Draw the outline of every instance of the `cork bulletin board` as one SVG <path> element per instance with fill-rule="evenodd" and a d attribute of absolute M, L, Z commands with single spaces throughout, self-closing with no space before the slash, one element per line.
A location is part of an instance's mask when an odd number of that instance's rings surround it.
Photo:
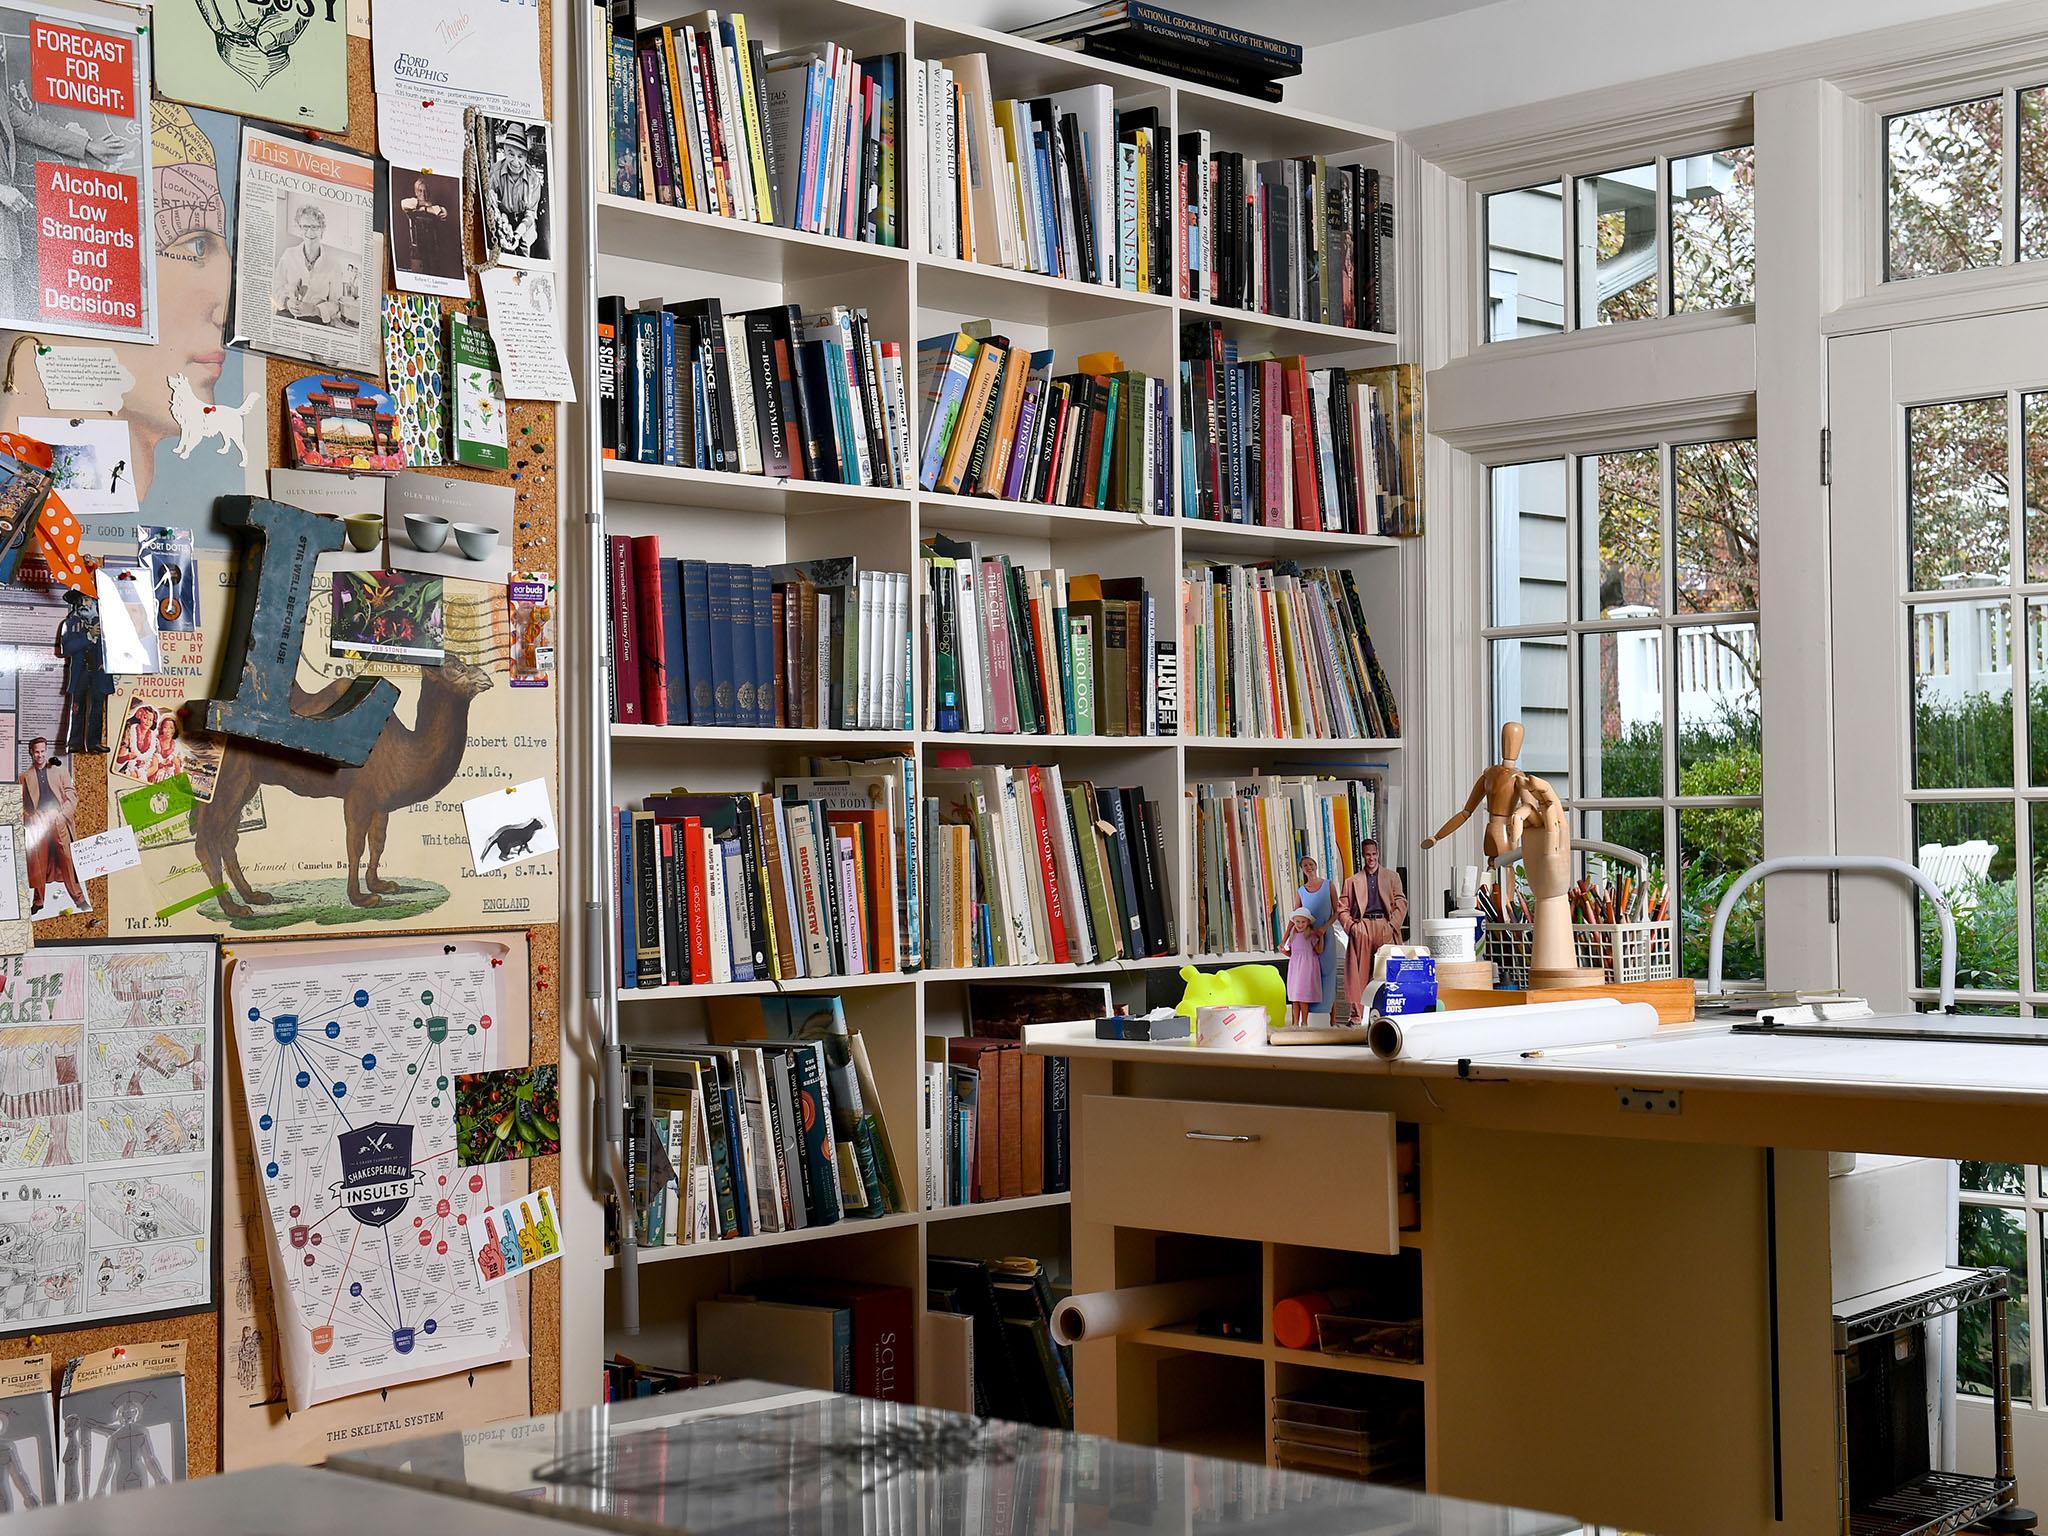
<path fill-rule="evenodd" d="M 221 1273 L 215 1310 L 106 1327 L 60 1328 L 0 1340 L 0 1359 L 49 1352 L 55 1373 L 72 1357 L 123 1344 L 180 1338 L 187 1344 L 187 1445 L 190 1476 L 283 1460 L 314 1462 L 338 1447 L 289 1421 L 278 1406 L 253 1407 L 241 1384 L 247 1379 L 249 1342 L 239 1326 L 233 1339 L 224 1337 L 223 1314 L 268 1292 L 259 1245 L 250 1271 Z M 526 1290 L 529 1358 L 463 1377 L 415 1383 L 322 1406 L 348 1410 L 342 1432 L 350 1446 L 474 1425 L 515 1412 L 551 1413 L 561 1403 L 559 1266 L 550 1266 L 519 1282 Z M 503 473 L 437 466 L 433 474 L 508 483 L 515 494 L 511 561 L 514 573 L 558 571 L 556 408 L 548 403 L 512 402 L 509 413 L 510 468 Z M 560 1062 L 560 934 L 555 922 L 538 922 L 521 930 L 528 961 L 530 1060 L 535 1065 Z M 327 136 L 359 152 L 376 150 L 376 111 L 370 45 L 352 15 L 348 51 L 349 131 Z M 289 382 L 323 370 L 279 359 L 250 357 L 241 376 L 268 401 L 268 465 L 289 465 L 281 400 Z M 76 836 L 87 838 L 110 824 L 106 757 L 81 757 L 76 775 Z M 108 935 L 109 880 L 88 882 L 92 912 L 37 922 L 36 939 L 93 938 Z M 225 1048 L 218 1114 L 223 1159 L 241 1158 L 247 1182 L 249 1148 L 237 1120 L 237 1074 L 231 1045 Z M 521 694 L 521 709 L 547 718 L 547 776 L 557 813 L 559 673 L 550 687 Z M 541 78 L 552 102 L 553 6 L 540 0 Z M 532 1158 L 525 1173 L 529 1187 L 560 1186 L 559 1157 Z M 370 922 L 336 933 L 335 942 L 384 932 Z M 442 300 L 444 313 L 467 308 L 482 322 L 480 301 Z M 229 947 L 262 944 L 257 932 L 222 936 Z M 574 157 L 563 155 L 555 168 L 558 188 Z M 409 926 L 409 934 L 453 930 Z M 249 443 L 252 464 L 263 445 Z"/>

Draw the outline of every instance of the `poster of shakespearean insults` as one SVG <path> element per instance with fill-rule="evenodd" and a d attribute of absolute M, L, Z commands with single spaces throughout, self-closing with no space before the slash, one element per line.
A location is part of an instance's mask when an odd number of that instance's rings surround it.
<path fill-rule="evenodd" d="M 125 340 L 156 340 L 155 270 L 149 169 L 147 32 L 135 26 L 132 12 L 106 7 L 32 7 L 0 3 L 0 328 Z"/>

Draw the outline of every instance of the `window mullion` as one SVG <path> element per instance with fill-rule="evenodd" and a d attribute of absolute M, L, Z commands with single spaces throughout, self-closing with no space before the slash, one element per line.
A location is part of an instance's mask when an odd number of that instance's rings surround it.
<path fill-rule="evenodd" d="M 1659 154 L 1654 163 L 1655 170 L 1659 300 L 1657 314 L 1667 316 L 1675 312 L 1675 301 L 1671 234 L 1672 222 L 1671 157 Z"/>
<path fill-rule="evenodd" d="M 2013 86 L 2006 86 L 2002 92 L 2000 175 L 2001 241 L 2002 263 L 2009 265 L 2018 260 L 2018 92 Z"/>

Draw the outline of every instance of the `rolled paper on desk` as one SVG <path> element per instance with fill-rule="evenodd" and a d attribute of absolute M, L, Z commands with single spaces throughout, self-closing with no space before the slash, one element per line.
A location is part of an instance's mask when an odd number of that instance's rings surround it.
<path fill-rule="evenodd" d="M 1052 1329 L 1058 1341 L 1069 1344 L 1127 1334 L 1170 1324 L 1191 1322 L 1204 1311 L 1244 1300 L 1248 1289 L 1244 1280 L 1213 1278 L 1130 1287 L 1075 1295 L 1059 1303 L 1052 1315 Z"/>
<path fill-rule="evenodd" d="M 1375 1019 L 1367 1029 L 1367 1045 L 1381 1059 L 1450 1060 L 1522 1050 L 1552 1050 L 1648 1037 L 1659 1027 L 1655 1008 L 1645 1003 L 1625 1003 L 1613 998 L 1590 998 L 1583 1001 L 1468 1009 Z"/>

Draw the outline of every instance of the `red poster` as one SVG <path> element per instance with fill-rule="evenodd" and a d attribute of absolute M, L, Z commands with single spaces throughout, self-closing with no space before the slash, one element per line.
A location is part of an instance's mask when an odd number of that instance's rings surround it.
<path fill-rule="evenodd" d="M 143 331 L 146 325 L 142 285 L 139 183 L 134 176 L 40 160 L 35 165 L 40 314 L 47 321 Z"/>
<path fill-rule="evenodd" d="M 134 40 L 111 33 L 75 28 L 36 18 L 31 24 L 32 93 L 34 101 L 48 105 L 84 109 L 121 117 L 134 117 Z"/>

